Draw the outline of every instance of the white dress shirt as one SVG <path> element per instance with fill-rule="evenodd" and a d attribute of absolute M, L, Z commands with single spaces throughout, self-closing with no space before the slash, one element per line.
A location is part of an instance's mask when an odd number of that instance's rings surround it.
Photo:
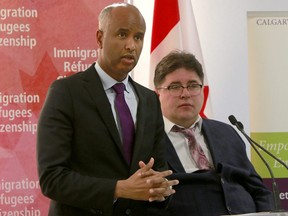
<path fill-rule="evenodd" d="M 197 166 L 191 155 L 188 144 L 188 140 L 184 135 L 183 133 L 175 132 L 171 131 L 172 128 L 175 124 L 168 120 L 167 118 L 163 117 L 164 119 L 165 126 L 165 130 L 174 147 L 179 158 L 187 174 L 195 171 L 198 170 Z M 190 127 L 193 128 L 195 127 L 195 137 L 197 141 L 203 150 L 205 155 L 207 158 L 212 167 L 213 167 L 211 154 L 205 142 L 204 137 L 201 131 L 202 125 L 202 118 L 199 116 L 197 121 Z M 182 126 L 176 125 L 180 128 Z"/>
<path fill-rule="evenodd" d="M 120 130 L 120 124 L 115 108 L 115 103 L 114 103 L 116 95 L 115 91 L 112 88 L 118 81 L 109 76 L 99 65 L 96 61 L 95 67 L 96 71 L 97 71 L 102 83 L 105 92 L 111 105 L 112 110 L 115 121 L 117 125 L 119 132 Z M 132 84 L 128 81 L 129 75 L 121 82 L 125 85 L 126 89 L 124 93 L 124 96 L 127 104 L 130 110 L 134 123 L 135 127 L 136 125 L 136 118 L 138 102 L 138 98 L 133 88 Z M 121 132 L 120 135 L 121 137 Z"/>

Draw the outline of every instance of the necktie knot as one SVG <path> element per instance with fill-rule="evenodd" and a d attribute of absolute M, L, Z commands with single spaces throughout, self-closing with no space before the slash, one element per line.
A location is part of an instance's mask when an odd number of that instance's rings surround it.
<path fill-rule="evenodd" d="M 176 125 L 174 125 L 171 130 L 174 132 L 179 132 L 183 134 L 185 135 L 183 136 L 189 137 L 194 136 L 194 132 L 193 128 L 181 128 Z"/>
<path fill-rule="evenodd" d="M 124 83 L 117 83 L 112 87 L 117 94 L 123 94 L 125 89 L 125 87 Z"/>

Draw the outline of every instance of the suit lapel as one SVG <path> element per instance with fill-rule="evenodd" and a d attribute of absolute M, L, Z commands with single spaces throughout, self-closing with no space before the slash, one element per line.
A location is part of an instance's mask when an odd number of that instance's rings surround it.
<path fill-rule="evenodd" d="M 143 135 L 144 135 L 144 130 L 146 123 L 147 117 L 146 115 L 148 111 L 146 108 L 145 104 L 147 104 L 146 97 L 144 93 L 142 92 L 137 83 L 135 83 L 129 76 L 129 82 L 132 84 L 136 94 L 138 98 L 138 102 L 137 115 L 136 119 L 137 119 L 136 123 L 135 138 L 132 161 L 132 164 L 137 164 L 137 168 L 138 166 L 138 164 L 141 153 L 141 149 L 144 142 L 142 141 L 145 139 Z"/>
<path fill-rule="evenodd" d="M 99 76 L 98 75 L 95 69 L 93 64 L 91 67 L 86 70 L 83 74 L 84 87 L 95 103 L 96 110 L 109 131 L 111 136 L 115 142 L 121 150 L 122 151 L 121 141 L 115 121 L 113 115 L 109 101 L 105 92 Z"/>
<path fill-rule="evenodd" d="M 217 166 L 217 164 L 221 159 L 223 156 L 223 150 L 221 144 L 221 139 L 220 141 L 217 135 L 217 128 L 213 127 L 214 126 L 210 125 L 209 120 L 203 119 L 202 132 L 204 136 L 206 143 L 211 155 L 214 165 L 215 166 Z"/>
<path fill-rule="evenodd" d="M 179 158 L 173 145 L 167 135 L 166 137 L 165 135 L 166 139 L 166 155 L 167 161 L 169 165 L 174 172 L 181 173 L 185 172 L 185 170 Z"/>
<path fill-rule="evenodd" d="M 223 136 L 218 129 L 217 125 L 212 124 L 211 120 L 203 119 L 202 132 L 204 136 L 206 143 L 211 155 L 215 168 L 217 168 L 217 164 L 222 161 L 223 157 L 225 157 L 223 154 L 223 148 L 225 148 L 225 146 L 223 142 Z M 166 155 L 169 166 L 175 171 L 178 172 L 185 172 L 184 169 L 176 152 L 173 145 L 167 135 L 167 140 Z"/>

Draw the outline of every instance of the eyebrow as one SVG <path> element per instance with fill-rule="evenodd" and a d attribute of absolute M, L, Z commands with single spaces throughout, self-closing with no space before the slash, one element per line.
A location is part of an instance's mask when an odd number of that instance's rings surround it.
<path fill-rule="evenodd" d="M 186 83 L 188 84 L 199 84 L 202 82 L 199 83 L 199 82 L 195 80 L 191 80 Z M 168 85 L 172 85 L 177 84 L 181 85 L 183 84 L 179 81 L 176 81 L 172 82 Z"/>
<path fill-rule="evenodd" d="M 126 32 L 130 32 L 132 31 L 128 28 L 119 28 L 115 31 L 117 32 L 122 31 Z M 138 31 L 137 33 L 136 31 L 136 34 L 140 34 L 144 35 L 146 33 L 142 31 Z"/>

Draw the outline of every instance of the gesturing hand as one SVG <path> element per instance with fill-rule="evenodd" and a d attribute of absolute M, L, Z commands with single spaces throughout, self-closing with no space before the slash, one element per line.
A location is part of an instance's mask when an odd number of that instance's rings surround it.
<path fill-rule="evenodd" d="M 150 195 L 148 200 L 151 202 L 157 200 L 157 201 L 161 201 L 165 200 L 165 197 L 170 196 L 170 195 L 175 193 L 175 190 L 171 187 L 178 184 L 180 182 L 177 180 L 169 180 L 165 178 L 173 173 L 171 172 L 173 171 L 169 170 L 158 172 L 153 170 L 152 167 L 154 163 L 154 159 L 152 158 L 151 158 L 147 165 L 143 162 L 141 161 L 140 160 L 139 165 L 141 169 L 141 176 L 146 179 L 148 179 L 145 181 L 149 184 L 150 188 L 149 191 Z"/>
<path fill-rule="evenodd" d="M 154 171 L 152 168 L 154 164 L 154 160 L 152 157 L 149 162 L 146 164 L 140 160 L 139 165 L 140 169 L 139 169 L 131 176 L 125 180 L 119 180 L 116 185 L 115 198 L 125 198 L 137 200 L 147 200 L 151 202 L 156 200 L 161 201 L 165 200 L 165 197 L 169 196 L 175 192 L 172 186 L 176 185 L 180 182 L 177 180 L 173 180 L 169 181 L 165 178 L 173 173 L 171 170 L 168 170 L 160 172 Z"/>

